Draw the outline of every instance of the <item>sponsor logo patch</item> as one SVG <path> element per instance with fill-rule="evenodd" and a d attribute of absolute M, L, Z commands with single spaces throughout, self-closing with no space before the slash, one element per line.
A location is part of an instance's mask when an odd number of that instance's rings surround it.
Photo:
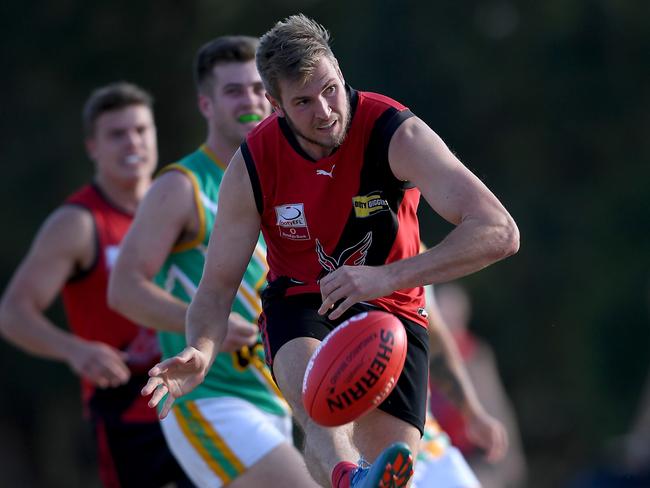
<path fill-rule="evenodd" d="M 309 240 L 310 236 L 304 211 L 304 204 L 300 203 L 294 203 L 277 206 L 275 207 L 276 215 L 276 221 L 281 237 L 293 240 Z"/>
<path fill-rule="evenodd" d="M 363 196 L 356 196 L 352 198 L 354 211 L 357 218 L 366 218 L 380 212 L 390 210 L 390 207 L 386 199 L 383 198 L 380 191 L 375 191 Z"/>

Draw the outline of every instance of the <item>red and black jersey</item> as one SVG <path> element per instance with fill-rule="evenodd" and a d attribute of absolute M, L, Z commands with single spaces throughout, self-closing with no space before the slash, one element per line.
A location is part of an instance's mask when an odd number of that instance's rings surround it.
<path fill-rule="evenodd" d="M 342 265 L 381 265 L 416 255 L 420 246 L 417 212 L 421 192 L 410 183 L 398 180 L 391 171 L 388 160 L 388 149 L 391 138 L 401 123 L 414 115 L 405 107 L 386 96 L 349 89 L 351 120 L 347 135 L 341 146 L 329 157 L 315 161 L 303 151 L 285 119 L 273 114 L 249 134 L 241 149 L 249 173 L 266 243 L 270 282 L 282 277 L 288 278 L 292 285 L 287 294 L 319 292 L 318 279 Z M 380 307 L 425 326 L 423 288 L 397 290 L 390 295 L 370 302 Z"/>
<path fill-rule="evenodd" d="M 62 291 L 63 304 L 70 328 L 74 334 L 87 340 L 102 342 L 128 353 L 128 365 L 134 378 L 142 375 L 159 360 L 160 356 L 155 331 L 137 325 L 109 308 L 107 302 L 107 290 L 110 270 L 117 259 L 120 243 L 127 232 L 134 216 L 112 205 L 95 185 L 86 185 L 66 200 L 66 204 L 79 206 L 91 213 L 94 222 L 96 243 L 95 259 L 90 268 L 79 272 L 66 283 Z M 155 411 L 147 406 L 147 401 L 138 394 L 134 395 L 124 387 L 96 390 L 91 383 L 82 380 L 82 394 L 85 403 L 89 403 L 92 411 L 94 402 L 103 405 L 97 407 L 102 410 L 117 408 L 124 420 L 139 421 L 150 421 L 156 418 Z"/>

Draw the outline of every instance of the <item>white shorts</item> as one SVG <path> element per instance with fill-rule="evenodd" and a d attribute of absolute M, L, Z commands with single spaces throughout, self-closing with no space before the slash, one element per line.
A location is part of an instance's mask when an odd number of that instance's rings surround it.
<path fill-rule="evenodd" d="M 481 484 L 458 449 L 449 444 L 448 437 L 439 427 L 435 421 L 427 419 L 424 435 L 422 439 L 414 470 L 413 480 L 411 488 L 481 488 Z"/>
<path fill-rule="evenodd" d="M 162 429 L 169 447 L 183 469 L 198 488 L 216 488 L 226 485 L 280 444 L 284 442 L 292 443 L 292 427 L 290 417 L 274 415 L 261 410 L 247 401 L 232 397 L 220 397 L 186 401 L 175 405 L 169 415 L 161 421 Z"/>

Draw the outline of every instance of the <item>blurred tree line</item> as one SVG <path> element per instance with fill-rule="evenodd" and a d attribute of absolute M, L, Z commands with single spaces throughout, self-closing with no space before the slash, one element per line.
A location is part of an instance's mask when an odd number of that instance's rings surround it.
<path fill-rule="evenodd" d="M 3 172 L 0 214 L 5 230 L 0 257 L 0 285 L 3 289 L 44 217 L 93 173 L 81 140 L 80 109 L 93 87 L 122 78 L 140 84 L 155 94 L 161 165 L 171 162 L 203 142 L 203 122 L 196 109 L 190 62 L 198 46 L 215 36 L 233 33 L 260 35 L 282 17 L 301 11 L 323 23 L 333 33 L 333 46 L 348 82 L 356 88 L 380 92 L 402 101 L 437 131 L 462 160 L 499 196 L 519 224 L 523 242 L 519 255 L 464 280 L 475 301 L 474 329 L 494 346 L 507 389 L 515 403 L 529 464 L 531 487 L 558 486 L 580 468 L 598 458 L 605 440 L 626 431 L 650 363 L 649 290 L 650 268 L 650 62 L 650 3 L 609 0 L 485 1 L 328 1 L 317 0 L 219 1 L 41 1 L 4 2 L 0 7 L 3 60 L 0 155 Z M 3 486 L 92 486 L 94 473 L 92 447 L 79 421 L 78 383 L 64 366 L 30 358 L 5 343 L 0 343 L 0 470 Z M 422 238 L 431 246 L 450 229 L 422 203 Z M 55 306 L 51 316 L 63 323 L 60 307 Z"/>

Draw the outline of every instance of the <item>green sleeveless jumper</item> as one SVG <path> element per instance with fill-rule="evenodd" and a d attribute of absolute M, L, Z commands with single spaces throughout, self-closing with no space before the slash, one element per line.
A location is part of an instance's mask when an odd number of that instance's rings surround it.
<path fill-rule="evenodd" d="M 190 302 L 195 293 L 202 275 L 208 244 L 216 213 L 219 190 L 225 167 L 208 147 L 204 145 L 197 150 L 176 163 L 166 166 L 161 172 L 182 171 L 193 184 L 195 204 L 199 214 L 200 228 L 198 235 L 192 242 L 182 243 L 173 249 L 154 280 L 159 286 L 183 301 Z M 276 386 L 264 361 L 263 345 L 259 343 L 252 347 L 246 347 L 235 353 L 219 353 L 204 381 L 191 392 L 178 399 L 177 403 L 201 398 L 230 396 L 244 399 L 270 413 L 286 416 L 288 407 Z M 232 310 L 252 322 L 256 322 L 261 310 L 259 291 L 264 285 L 267 271 L 265 243 L 260 237 L 234 301 Z M 168 358 L 177 354 L 186 347 L 185 334 L 163 331 L 158 331 L 163 358 Z"/>

